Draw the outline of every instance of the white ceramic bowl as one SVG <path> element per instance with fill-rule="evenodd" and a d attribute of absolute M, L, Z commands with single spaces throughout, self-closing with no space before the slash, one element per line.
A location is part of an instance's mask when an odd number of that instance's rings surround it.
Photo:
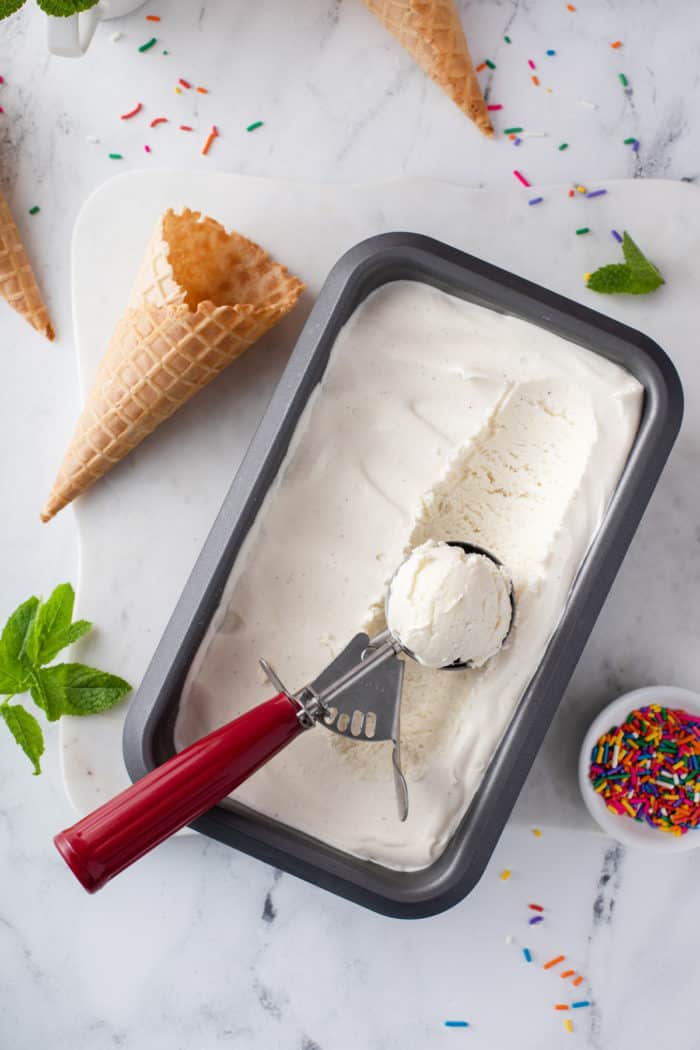
<path fill-rule="evenodd" d="M 646 824 L 609 811 L 602 797 L 594 789 L 588 777 L 591 751 L 596 740 L 612 726 L 620 723 L 632 710 L 652 704 L 658 704 L 671 708 L 680 708 L 700 718 L 700 695 L 687 689 L 659 685 L 642 688 L 622 695 L 602 710 L 591 725 L 583 741 L 579 759 L 579 783 L 584 802 L 590 814 L 603 831 L 627 846 L 660 852 L 685 852 L 700 847 L 700 829 L 678 836 L 655 829 Z"/>

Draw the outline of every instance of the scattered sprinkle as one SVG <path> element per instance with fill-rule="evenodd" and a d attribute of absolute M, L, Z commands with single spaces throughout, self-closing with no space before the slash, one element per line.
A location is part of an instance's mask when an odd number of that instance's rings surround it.
<path fill-rule="evenodd" d="M 576 235 L 584 235 L 589 233 L 591 228 L 587 227 L 582 227 L 575 230 Z"/>
<path fill-rule="evenodd" d="M 603 188 L 597 190 L 586 193 L 586 197 L 589 199 L 595 198 L 607 194 L 607 189 Z"/>
<path fill-rule="evenodd" d="M 624 86 L 622 87 L 627 87 L 629 83 L 628 79 L 624 73 L 620 73 L 619 76 L 620 83 Z"/>
<path fill-rule="evenodd" d="M 560 975 L 562 979 L 565 979 L 575 974 L 575 970 L 571 969 L 565 971 Z M 587 276 L 591 276 L 589 275 L 584 275 Z"/>
<path fill-rule="evenodd" d="M 496 104 L 492 105 L 488 105 L 487 108 L 490 111 L 498 111 L 503 109 L 503 108 L 502 104 Z"/>
<path fill-rule="evenodd" d="M 539 86 L 540 84 L 539 78 L 535 75 L 531 76 L 531 80 L 534 86 Z"/>
<path fill-rule="evenodd" d="M 529 919 L 528 924 L 532 926 L 543 922 L 543 915 L 536 915 Z"/>
<path fill-rule="evenodd" d="M 573 4 L 569 3 L 565 6 L 567 6 L 567 10 L 571 12 L 575 12 L 576 8 Z"/>
<path fill-rule="evenodd" d="M 109 153 L 108 155 L 109 159 L 113 159 L 115 160 L 119 159 L 123 159 L 123 155 L 119 153 Z"/>
<path fill-rule="evenodd" d="M 559 145 L 558 148 L 559 151 L 563 151 L 569 148 L 569 144 L 565 142 Z"/>
<path fill-rule="evenodd" d="M 246 132 L 251 132 L 263 126 L 265 122 L 259 120 L 249 124 L 246 128 Z"/>
<path fill-rule="evenodd" d="M 611 48 L 616 49 L 620 48 L 622 45 L 622 41 L 618 40 L 610 44 Z"/>
<path fill-rule="evenodd" d="M 3 107 L 0 106 L 0 113 L 4 113 L 5 112 L 3 108 Z"/>
<path fill-rule="evenodd" d="M 565 1019 L 565 1024 L 566 1030 L 570 1033 L 574 1032 L 573 1031 L 573 1026 L 572 1022 L 570 1018 Z"/>
<path fill-rule="evenodd" d="M 560 955 L 555 957 L 544 964 L 543 968 L 546 970 L 552 968 L 565 960 L 565 955 Z"/>
<path fill-rule="evenodd" d="M 579 976 L 572 982 L 574 986 L 578 987 L 583 981 L 585 979 L 581 976 Z"/>
<path fill-rule="evenodd" d="M 585 186 L 581 185 L 577 185 L 576 188 L 577 192 L 584 195 L 588 192 Z"/>
<path fill-rule="evenodd" d="M 164 55 L 169 55 L 169 51 L 167 50 L 163 50 L 162 53 Z"/>
<path fill-rule="evenodd" d="M 144 147 L 145 152 L 150 153 L 151 153 L 151 149 L 149 145 L 145 144 Z"/>
<path fill-rule="evenodd" d="M 161 17 L 156 15 L 146 15 L 146 20 L 152 22 L 159 22 L 161 21 Z"/>
<path fill-rule="evenodd" d="M 155 45 L 157 41 L 157 37 L 152 37 L 151 39 L 140 46 L 137 50 L 141 53 L 145 52 L 149 50 Z"/>
<path fill-rule="evenodd" d="M 551 57 L 552 56 L 556 55 L 556 51 L 553 49 L 548 49 L 546 52 L 547 55 Z"/>
<path fill-rule="evenodd" d="M 175 86 L 175 93 L 178 94 L 178 95 L 182 93 L 182 89 L 178 86 Z"/>
<path fill-rule="evenodd" d="M 505 943 L 511 945 L 514 943 L 514 939 L 512 935 L 508 934 L 505 938 Z"/>
<path fill-rule="evenodd" d="M 481 64 L 476 67 L 476 73 L 481 72 L 486 68 L 486 64 L 487 63 L 483 62 Z"/>
<path fill-rule="evenodd" d="M 554 1009 L 558 1011 L 568 1011 L 570 1008 L 568 1004 L 555 1004 Z"/>
<path fill-rule="evenodd" d="M 623 140 L 623 144 L 628 145 L 632 145 L 638 141 L 635 137 L 629 137 Z"/>
<path fill-rule="evenodd" d="M 512 42 L 511 38 L 508 36 L 504 36 L 504 41 L 509 44 L 513 43 Z"/>
<path fill-rule="evenodd" d="M 523 948 L 523 954 L 526 962 L 531 964 L 532 960 L 532 956 L 531 952 L 529 948 Z"/>
<path fill-rule="evenodd" d="M 0 75 L 0 85 L 4 84 L 5 82 L 4 76 Z"/>
<path fill-rule="evenodd" d="M 518 180 L 521 184 L 527 188 L 530 188 L 531 186 L 530 182 L 522 175 L 522 173 L 517 170 L 513 170 L 513 174 Z"/>
<path fill-rule="evenodd" d="M 515 146 L 519 146 L 521 144 L 522 140 L 520 137 L 516 136 L 513 137 L 513 143 Z"/>
<path fill-rule="evenodd" d="M 594 110 L 598 109 L 597 105 L 589 100 L 584 99 L 580 99 L 578 104 L 586 108 Z"/>
<path fill-rule="evenodd" d="M 538 912 L 543 912 L 544 910 L 543 906 L 541 906 L 537 904 L 528 904 L 528 908 L 531 910 Z"/>
<path fill-rule="evenodd" d="M 522 132 L 523 137 L 547 137 L 548 132 L 542 131 L 537 131 L 539 130 L 533 131 L 527 130 Z"/>
<path fill-rule="evenodd" d="M 575 1002 L 570 1005 L 572 1009 L 589 1007 L 591 1005 L 590 1002 L 591 1001 L 584 1000 Z"/>
<path fill-rule="evenodd" d="M 202 150 L 202 155 L 207 155 L 213 143 L 215 138 L 219 135 L 217 126 L 213 125 L 209 134 L 206 140 Z"/>
<path fill-rule="evenodd" d="M 639 142 L 635 141 L 632 146 L 633 151 L 636 153 L 639 151 Z"/>
<path fill-rule="evenodd" d="M 194 130 L 192 126 L 182 124 L 184 125 L 179 125 L 179 129 L 183 131 L 190 132 Z"/>
<path fill-rule="evenodd" d="M 511 877 L 512 873 L 511 869 L 504 869 L 500 875 L 501 880 L 506 881 Z"/>
<path fill-rule="evenodd" d="M 123 37 L 123 33 L 120 31 L 116 31 L 111 35 L 110 40 L 113 44 L 117 42 Z"/>
<path fill-rule="evenodd" d="M 196 91 L 201 94 L 208 94 L 210 90 L 202 86 L 196 86 Z"/>
<path fill-rule="evenodd" d="M 29 213 L 30 215 L 34 215 L 40 212 L 40 208 L 38 205 L 34 205 L 29 209 Z"/>
<path fill-rule="evenodd" d="M 178 84 L 185 88 L 189 90 L 192 86 L 190 82 L 189 82 L 183 78 L 179 78 L 178 80 Z"/>
<path fill-rule="evenodd" d="M 485 59 L 485 64 L 489 69 L 494 70 L 496 69 L 496 65 L 489 59 L 487 59 L 486 61 Z"/>
<path fill-rule="evenodd" d="M 125 120 L 129 119 L 135 116 L 142 110 L 143 106 L 140 101 L 132 110 L 122 114 L 120 119 Z"/>
<path fill-rule="evenodd" d="M 461 1020 L 448 1020 L 444 1021 L 444 1027 L 455 1028 L 469 1028 L 469 1023 L 465 1021 Z"/>
<path fill-rule="evenodd" d="M 149 127 L 153 128 L 157 126 L 162 123 L 167 123 L 169 119 L 161 116 L 153 119 L 150 123 Z"/>
<path fill-rule="evenodd" d="M 535 837 L 540 838 L 542 835 L 541 829 L 537 828 L 532 828 L 532 833 Z"/>
<path fill-rule="evenodd" d="M 528 59 L 528 64 L 531 69 L 534 70 L 536 69 L 536 65 L 532 59 Z"/>
<path fill-rule="evenodd" d="M 553 93 L 551 88 L 548 87 L 544 90 L 546 90 L 546 93 Z"/>
<path fill-rule="evenodd" d="M 568 197 L 571 198 L 575 197 L 575 192 L 573 189 L 569 189 L 568 193 Z"/>
<path fill-rule="evenodd" d="M 522 132 L 524 128 L 516 126 L 514 127 L 508 128 L 504 130 L 504 134 L 509 135 L 516 134 Z"/>
<path fill-rule="evenodd" d="M 700 718 L 679 709 L 672 709 L 653 704 L 631 711 L 620 725 L 612 727 L 598 739 L 591 752 L 589 778 L 594 788 L 612 812 L 629 816 L 652 827 L 679 836 L 700 827 Z"/>

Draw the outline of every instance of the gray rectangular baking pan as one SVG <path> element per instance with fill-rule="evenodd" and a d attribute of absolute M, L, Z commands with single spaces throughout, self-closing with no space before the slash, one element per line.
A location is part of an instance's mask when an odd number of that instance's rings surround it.
<path fill-rule="evenodd" d="M 380 285 L 397 280 L 421 281 L 494 310 L 520 317 L 624 366 L 645 386 L 642 422 L 628 462 L 598 534 L 575 581 L 566 610 L 494 756 L 473 801 L 443 855 L 425 870 L 400 872 L 356 858 L 241 806 L 214 807 L 192 824 L 196 830 L 382 914 L 407 918 L 425 917 L 446 910 L 469 893 L 482 874 L 537 753 L 674 442 L 682 419 L 683 397 L 679 376 L 665 353 L 646 336 L 578 304 L 441 243 L 422 236 L 398 233 L 375 237 L 358 244 L 340 259 L 327 279 L 284 372 L 128 712 L 124 734 L 124 757 L 131 778 L 138 779 L 174 753 L 173 725 L 185 676 L 220 600 L 235 557 L 282 462 L 302 409 L 322 376 L 338 332 L 361 302 Z"/>

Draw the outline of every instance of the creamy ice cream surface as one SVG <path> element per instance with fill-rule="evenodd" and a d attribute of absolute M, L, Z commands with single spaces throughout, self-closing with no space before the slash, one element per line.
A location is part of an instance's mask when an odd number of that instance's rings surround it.
<path fill-rule="evenodd" d="M 259 676 L 258 659 L 265 656 L 294 690 L 314 678 L 358 630 L 384 630 L 384 596 L 393 573 L 413 548 L 430 541 L 461 539 L 491 551 L 508 569 L 514 584 L 516 616 L 505 646 L 481 667 L 445 672 L 407 660 L 401 711 L 402 758 L 409 785 L 410 811 L 406 824 L 397 819 L 391 768 L 391 744 L 350 741 L 317 727 L 305 733 L 236 791 L 238 802 L 351 853 L 397 869 L 425 867 L 441 853 L 469 805 L 498 744 L 564 610 L 571 585 L 600 524 L 638 430 L 644 388 L 622 368 L 551 333 L 415 282 L 396 282 L 380 287 L 357 309 L 336 340 L 324 377 L 307 404 L 284 462 L 233 565 L 226 592 L 195 659 L 183 692 L 175 730 L 179 749 L 270 696 L 274 689 Z"/>
<path fill-rule="evenodd" d="M 480 667 L 500 650 L 512 620 L 511 583 L 506 571 L 484 554 L 466 553 L 462 548 L 430 539 L 413 550 L 397 571 L 389 588 L 386 613 L 388 627 L 406 649 L 425 667 L 444 668 L 458 661 Z"/>

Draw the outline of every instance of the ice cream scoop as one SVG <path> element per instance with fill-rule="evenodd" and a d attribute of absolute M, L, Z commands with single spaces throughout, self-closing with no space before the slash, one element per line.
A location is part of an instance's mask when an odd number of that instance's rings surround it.
<path fill-rule="evenodd" d="M 509 633 L 513 617 L 513 590 L 510 578 L 500 562 L 491 555 L 469 545 L 429 540 L 412 551 L 393 576 L 386 603 L 387 627 L 401 643 L 404 650 L 425 666 L 439 668 L 457 665 L 480 667 L 498 651 Z"/>
<path fill-rule="evenodd" d="M 396 657 L 402 652 L 415 656 L 390 629 L 371 640 L 365 633 L 358 634 L 316 679 L 295 693 L 287 689 L 268 662 L 260 661 L 270 681 L 278 690 L 278 694 L 182 750 L 104 805 L 55 837 L 57 848 L 83 886 L 92 893 L 147 852 L 222 800 L 299 734 L 319 723 L 332 732 L 363 742 L 391 741 L 394 779 L 400 820 L 408 816 L 408 788 L 401 768 L 399 719 L 404 663 Z M 472 658 L 462 646 L 473 604 L 458 597 L 453 605 L 450 596 L 445 604 L 445 635 L 458 640 L 443 652 L 470 657 L 448 663 L 447 668 L 464 667 Z M 505 573 L 497 577 L 507 589 L 509 616 L 502 595 L 490 606 L 494 620 L 488 637 L 491 651 L 507 637 L 514 607 L 511 583 Z M 455 543 L 467 557 L 485 558 L 500 569 L 500 562 L 489 552 L 468 544 Z M 387 600 L 388 611 L 395 582 L 398 596 L 406 593 L 401 569 L 410 564 L 410 555 L 391 579 Z M 467 580 L 481 578 L 483 567 L 474 575 L 467 560 L 467 572 L 456 582 L 457 593 Z M 443 568 L 463 561 L 439 555 Z M 425 647 L 431 658 L 443 650 L 428 643 Z M 451 574 L 441 580 L 454 598 Z M 452 630 L 461 618 L 463 631 Z M 481 629 L 487 620 L 479 611 Z M 478 655 L 484 659 L 483 640 Z M 437 624 L 436 639 L 444 624 Z"/>

